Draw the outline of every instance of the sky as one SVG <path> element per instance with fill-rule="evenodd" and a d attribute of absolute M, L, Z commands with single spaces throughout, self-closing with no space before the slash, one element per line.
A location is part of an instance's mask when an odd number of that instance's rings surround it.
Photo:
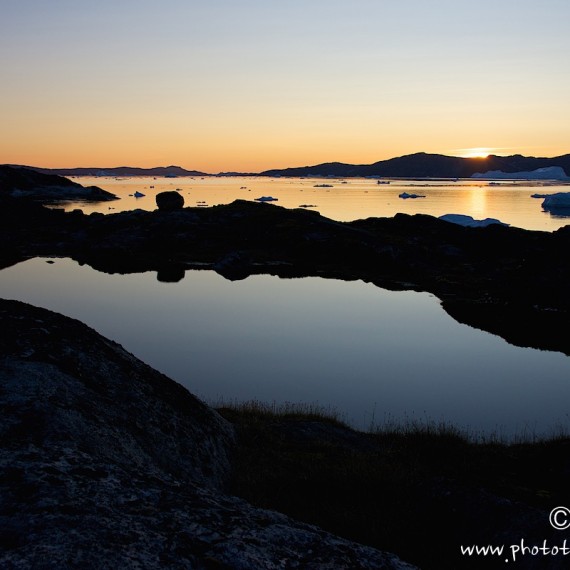
<path fill-rule="evenodd" d="M 227 0 L 0 0 L 0 162 L 47 167 L 179 166 L 211 173 L 226 171 L 250 172 L 335 161 L 364 164 L 421 151 L 460 156 L 489 153 L 552 156 L 570 153 L 570 1 L 564 0 Z"/>

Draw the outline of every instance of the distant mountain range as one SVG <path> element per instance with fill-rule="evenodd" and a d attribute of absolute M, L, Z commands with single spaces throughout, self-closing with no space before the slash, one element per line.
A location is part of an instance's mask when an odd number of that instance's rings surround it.
<path fill-rule="evenodd" d="M 194 176 L 204 176 L 208 174 L 199 171 L 187 170 L 179 166 L 174 166 L 147 168 L 129 167 L 125 166 L 121 167 L 99 168 L 95 167 L 87 168 L 72 168 L 54 169 L 34 167 L 28 167 L 44 174 L 55 174 L 61 176 L 144 176 L 159 176 L 163 177 Z"/>
<path fill-rule="evenodd" d="M 415 154 L 408 155 L 377 162 L 369 165 L 355 165 L 336 162 L 293 168 L 267 170 L 260 174 L 268 176 L 286 176 L 297 177 L 310 176 L 365 177 L 371 176 L 386 177 L 419 178 L 468 178 L 477 173 L 484 173 L 492 171 L 501 171 L 505 173 L 532 171 L 542 168 L 561 167 L 569 177 L 570 171 L 570 154 L 552 158 L 544 158 L 526 157 L 521 155 L 503 156 L 490 155 L 485 158 L 464 158 L 419 152 Z"/>
<path fill-rule="evenodd" d="M 250 175 L 296 177 L 316 176 L 329 177 L 372 177 L 417 178 L 471 178 L 474 174 L 531 172 L 541 169 L 557 167 L 563 169 L 567 178 L 570 177 L 570 154 L 549 158 L 526 157 L 521 155 L 504 156 L 490 155 L 485 158 L 465 158 L 420 152 L 374 163 L 360 165 L 332 162 L 309 166 L 267 170 L 259 173 L 249 173 L 229 172 L 216 174 L 219 176 L 239 176 Z M 123 167 L 103 168 L 79 168 L 53 169 L 30 167 L 39 172 L 64 176 L 155 176 L 166 177 L 189 176 L 208 176 L 212 174 L 187 169 L 177 166 L 150 168 Z"/>

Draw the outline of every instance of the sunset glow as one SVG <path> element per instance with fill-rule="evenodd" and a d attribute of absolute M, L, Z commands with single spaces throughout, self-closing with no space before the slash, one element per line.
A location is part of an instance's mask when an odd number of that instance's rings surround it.
<path fill-rule="evenodd" d="M 489 153 L 553 156 L 569 153 L 570 111 L 570 76 L 560 71 L 566 69 L 570 43 L 566 24 L 570 17 L 570 3 L 557 0 L 460 3 L 444 0 L 434 5 L 416 0 L 400 3 L 360 0 L 341 2 L 291 0 L 286 3 L 177 0 L 79 3 L 68 0 L 28 0 L 3 4 L 0 34 L 2 84 L 0 88 L 0 162 L 55 167 L 132 165 L 146 167 L 174 164 L 207 172 L 261 170 L 334 161 L 365 164 L 416 152 L 451 154 L 446 149 L 462 149 L 455 156 L 482 156 Z M 487 148 L 470 148 L 473 140 L 484 140 Z"/>
<path fill-rule="evenodd" d="M 484 147 L 480 147 L 476 148 L 468 149 L 461 155 L 465 158 L 485 158 L 491 154 L 493 154 L 493 149 L 488 148 Z"/>

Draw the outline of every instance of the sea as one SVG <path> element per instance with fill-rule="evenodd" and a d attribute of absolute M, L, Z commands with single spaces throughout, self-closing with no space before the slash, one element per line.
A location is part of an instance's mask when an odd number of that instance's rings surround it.
<path fill-rule="evenodd" d="M 204 207 L 226 204 L 238 199 L 251 201 L 260 198 L 274 198 L 273 204 L 288 208 L 310 208 L 329 218 L 340 221 L 348 221 L 371 217 L 391 217 L 400 212 L 411 214 L 419 213 L 440 216 L 446 214 L 465 214 L 477 219 L 492 217 L 513 226 L 534 230 L 553 231 L 569 223 L 570 218 L 550 214 L 542 210 L 542 198 L 531 197 L 570 191 L 570 184 L 557 181 L 533 181 L 464 179 L 458 180 L 388 180 L 365 179 L 234 177 L 211 176 L 207 177 L 154 178 L 150 177 L 113 178 L 109 177 L 78 177 L 73 179 L 85 186 L 96 185 L 122 198 L 116 202 L 92 204 L 66 204 L 65 210 L 80 208 L 86 213 L 96 212 L 109 213 L 135 209 L 156 210 L 155 194 L 165 191 L 178 191 L 184 198 L 185 206 Z M 400 198 L 401 193 L 417 198 Z M 135 193 L 144 195 L 139 197 Z"/>
<path fill-rule="evenodd" d="M 570 358 L 562 353 L 513 346 L 499 337 L 454 321 L 441 307 L 439 300 L 428 292 L 388 291 L 361 281 L 346 282 L 320 278 L 283 279 L 261 274 L 239 281 L 229 281 L 213 271 L 189 271 L 179 283 L 159 283 L 155 272 L 125 275 L 101 273 L 68 259 L 34 258 L 0 271 L 0 297 L 24 301 L 79 319 L 178 382 L 207 403 L 215 406 L 253 401 L 272 405 L 309 406 L 335 415 L 356 429 L 366 430 L 400 425 L 453 426 L 475 439 L 530 440 L 569 432 Z M 129 178 L 76 178 L 82 185 L 96 185 L 118 195 L 121 200 L 95 204 L 66 204 L 64 208 L 109 214 L 135 209 L 155 210 L 155 194 L 168 189 L 180 192 L 187 206 L 208 207 L 241 199 L 276 198 L 270 203 L 288 208 L 309 208 L 338 221 L 419 213 L 432 215 L 463 214 L 477 219 L 494 218 L 515 227 L 551 232 L 570 223 L 570 218 L 543 212 L 541 195 L 570 191 L 570 187 L 558 182 L 443 180 L 390 180 L 354 179 L 265 178 L 255 177 Z M 418 198 L 399 198 L 404 193 Z"/>

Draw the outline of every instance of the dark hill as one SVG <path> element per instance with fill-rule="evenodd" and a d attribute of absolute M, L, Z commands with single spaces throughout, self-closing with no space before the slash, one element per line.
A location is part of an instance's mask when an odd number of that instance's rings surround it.
<path fill-rule="evenodd" d="M 420 152 L 377 162 L 370 164 L 350 164 L 338 162 L 329 162 L 316 165 L 266 170 L 260 173 L 222 172 L 216 176 L 272 176 L 303 177 L 308 176 L 359 177 L 432 178 L 470 178 L 473 174 L 499 170 L 506 173 L 527 172 L 541 168 L 557 166 L 561 168 L 570 176 L 570 154 L 549 158 L 526 157 L 521 155 L 504 156 L 490 155 L 485 158 L 465 158 Z M 210 176 L 210 174 L 194 170 L 187 170 L 179 166 L 144 168 L 122 166 L 109 168 L 91 167 L 52 169 L 36 167 L 25 167 L 46 174 L 56 174 L 62 176 L 155 176 L 159 177 Z"/>
<path fill-rule="evenodd" d="M 369 165 L 354 165 L 336 162 L 324 163 L 320 165 L 268 170 L 260 174 L 270 176 L 314 176 L 359 177 L 373 176 L 386 177 L 419 178 L 467 178 L 476 173 L 481 173 L 498 170 L 508 173 L 532 171 L 540 168 L 558 166 L 564 169 L 568 176 L 570 172 L 570 154 L 552 158 L 545 158 L 525 157 L 521 155 L 505 156 L 490 155 L 485 158 L 466 158 L 424 153 L 416 153 L 374 163 Z"/>
<path fill-rule="evenodd" d="M 29 167 L 39 172 L 47 174 L 55 174 L 63 176 L 153 176 L 170 177 L 174 176 L 178 177 L 191 176 L 207 176 L 207 174 L 199 171 L 191 170 L 187 170 L 179 166 L 172 165 L 165 167 L 143 168 L 125 166 L 104 168 L 102 167 L 91 167 L 71 168 L 53 169 L 34 167 Z"/>

